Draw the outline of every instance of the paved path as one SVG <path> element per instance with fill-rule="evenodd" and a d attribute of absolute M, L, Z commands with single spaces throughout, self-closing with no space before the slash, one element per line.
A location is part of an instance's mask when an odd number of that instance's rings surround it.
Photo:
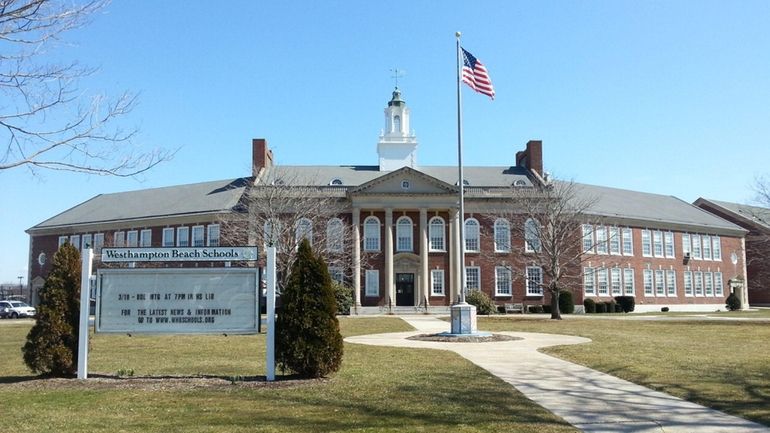
<path fill-rule="evenodd" d="M 346 342 L 372 345 L 436 349 L 453 351 L 512 385 L 526 396 L 585 432 L 610 433 L 664 433 L 770 433 L 770 429 L 761 425 L 661 393 L 600 372 L 540 353 L 537 349 L 554 345 L 577 344 L 591 342 L 586 338 L 560 335 L 512 332 L 499 333 L 519 337 L 523 340 L 488 343 L 446 343 L 406 340 L 411 335 L 448 331 L 449 324 L 432 316 L 401 316 L 418 331 L 348 337 Z"/>

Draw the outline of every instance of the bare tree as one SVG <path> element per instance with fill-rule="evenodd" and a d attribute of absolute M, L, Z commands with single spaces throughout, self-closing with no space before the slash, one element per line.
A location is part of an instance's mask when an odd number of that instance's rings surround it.
<path fill-rule="evenodd" d="M 0 0 L 0 92 L 2 99 L 0 108 L 0 171 L 26 166 L 34 173 L 39 169 L 61 170 L 103 175 L 130 176 L 143 172 L 171 156 L 164 151 L 139 152 L 131 148 L 131 140 L 136 133 L 135 129 L 125 130 L 114 126 L 115 121 L 131 111 L 136 101 L 136 96 L 126 93 L 111 101 L 103 96 L 94 96 L 86 101 L 77 89 L 78 82 L 93 73 L 94 69 L 82 67 L 75 62 L 59 65 L 50 60 L 50 52 L 68 31 L 87 25 L 93 15 L 107 4 L 109 0 L 93 0 L 80 3 L 61 0 Z"/>
<path fill-rule="evenodd" d="M 584 248 L 596 248 L 599 243 L 605 244 L 608 240 L 590 238 L 591 245 L 583 245 L 582 224 L 601 225 L 600 219 L 590 213 L 592 206 L 596 203 L 596 199 L 582 191 L 579 185 L 573 182 L 555 181 L 540 187 L 525 188 L 513 186 L 509 197 L 501 208 L 487 216 L 492 221 L 498 218 L 503 218 L 509 222 L 512 233 L 525 240 L 525 251 L 519 263 L 505 262 L 501 265 L 507 267 L 511 272 L 525 280 L 525 284 L 532 284 L 551 295 L 551 319 L 562 319 L 558 301 L 560 292 L 582 281 L 582 264 L 586 259 Z M 527 278 L 526 267 L 541 268 L 542 275 L 531 275 Z"/>
<path fill-rule="evenodd" d="M 303 179 L 296 173 L 281 167 L 272 167 L 256 179 L 243 198 L 240 206 L 241 211 L 222 217 L 223 239 L 232 244 L 246 242 L 253 245 L 276 247 L 277 285 L 282 288 L 286 283 L 297 256 L 298 245 L 303 238 L 309 238 L 314 254 L 321 256 L 330 268 L 338 270 L 346 280 L 350 278 L 354 264 L 351 223 L 348 217 L 350 211 L 345 189 L 341 187 L 323 186 L 312 180 Z"/>
<path fill-rule="evenodd" d="M 748 271 L 753 278 L 751 283 L 763 287 L 768 287 L 770 283 L 770 179 L 763 177 L 757 177 L 753 186 L 755 194 L 754 200 L 758 206 L 745 207 L 746 217 L 751 220 L 749 232 L 746 236 L 746 251 Z"/>

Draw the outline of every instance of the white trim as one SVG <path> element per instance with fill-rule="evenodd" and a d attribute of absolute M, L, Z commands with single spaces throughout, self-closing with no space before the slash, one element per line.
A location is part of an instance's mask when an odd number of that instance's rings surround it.
<path fill-rule="evenodd" d="M 480 225 L 477 219 L 473 218 L 467 218 L 464 223 L 465 251 L 468 252 L 480 252 Z M 467 228 L 470 222 L 474 228 L 470 230 Z M 474 246 L 474 243 L 476 248 L 470 248 Z M 469 247 L 469 242 L 471 244 Z"/>
<path fill-rule="evenodd" d="M 414 251 L 414 243 L 413 222 L 411 218 L 407 216 L 400 216 L 396 222 L 396 252 L 410 252 Z"/>
<path fill-rule="evenodd" d="M 633 256 L 634 254 L 633 229 L 629 227 L 621 227 L 621 245 L 622 255 L 627 256 Z M 630 251 L 626 251 L 626 238 L 628 240 L 629 250 Z"/>
<path fill-rule="evenodd" d="M 219 224 L 209 224 L 206 229 L 207 233 L 206 240 L 206 246 L 216 247 L 220 245 L 220 237 L 221 233 Z M 216 230 L 216 245 L 212 244 L 212 231 Z"/>
<path fill-rule="evenodd" d="M 187 226 L 181 226 L 176 228 L 176 246 L 181 247 L 190 247 L 190 228 Z M 181 234 L 184 233 L 184 235 Z M 181 241 L 184 240 L 184 242 Z"/>
<path fill-rule="evenodd" d="M 465 266 L 466 280 L 466 285 L 469 290 L 481 290 L 481 268 L 478 266 Z M 474 278 L 469 278 L 469 274 L 473 273 L 474 270 L 476 274 Z M 472 287 L 469 283 L 475 279 L 476 285 Z"/>
<path fill-rule="evenodd" d="M 152 230 L 150 229 L 143 229 L 140 231 L 139 246 L 142 247 L 151 247 L 152 245 Z"/>
<path fill-rule="evenodd" d="M 368 269 L 365 273 L 365 297 L 380 297 L 379 280 L 379 270 L 373 269 Z"/>
<path fill-rule="evenodd" d="M 190 246 L 195 247 L 200 247 L 205 246 L 205 227 L 202 225 L 192 226 L 191 235 Z M 196 232 L 200 232 L 200 244 L 196 244 Z"/>
<path fill-rule="evenodd" d="M 635 296 L 635 270 L 632 268 L 623 268 L 623 296 Z M 629 287 L 629 281 L 630 283 L 630 290 Z"/>
<path fill-rule="evenodd" d="M 428 223 L 428 234 L 429 252 L 446 252 L 446 224 L 443 218 L 439 216 L 433 216 Z M 434 228 L 437 232 L 440 225 L 440 236 L 434 236 Z M 440 246 L 435 245 L 440 242 Z M 440 224 L 435 223 L 440 221 Z"/>
<path fill-rule="evenodd" d="M 363 251 L 381 251 L 381 223 L 378 217 L 372 215 L 365 218 L 363 224 Z"/>
<path fill-rule="evenodd" d="M 543 297 L 544 291 L 542 286 L 543 278 L 543 272 L 541 267 L 537 266 L 527 266 L 525 269 L 525 284 L 526 296 L 536 296 Z M 532 279 L 532 272 L 537 270 L 537 279 Z M 536 284 L 536 291 L 532 291 L 530 282 Z"/>
<path fill-rule="evenodd" d="M 164 247 L 173 247 L 175 242 L 175 229 L 171 227 L 167 227 L 162 229 L 162 235 L 161 246 Z M 168 239 L 167 236 L 168 233 L 170 233 L 170 243 L 167 242 Z"/>
<path fill-rule="evenodd" d="M 445 286 L 444 269 L 431 269 L 431 279 L 430 283 L 431 292 L 431 296 L 445 296 Z M 437 285 L 440 290 L 436 291 Z"/>
<path fill-rule="evenodd" d="M 329 252 L 342 252 L 344 249 L 344 222 L 338 216 L 327 220 L 326 233 L 326 247 Z"/>
<path fill-rule="evenodd" d="M 500 266 L 495 266 L 495 297 L 512 297 L 512 273 L 510 269 L 506 267 Z M 504 286 L 502 292 L 500 289 L 502 283 Z"/>
<path fill-rule="evenodd" d="M 126 247 L 137 247 L 139 244 L 139 238 L 138 231 L 136 230 L 130 230 L 126 232 L 126 241 L 125 243 Z"/>

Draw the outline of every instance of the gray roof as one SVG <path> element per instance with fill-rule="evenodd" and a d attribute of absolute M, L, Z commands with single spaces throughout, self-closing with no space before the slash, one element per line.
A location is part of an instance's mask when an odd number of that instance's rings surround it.
<path fill-rule="evenodd" d="M 27 231 L 93 223 L 100 223 L 156 217 L 190 215 L 220 212 L 231 209 L 237 205 L 249 181 L 249 178 L 232 179 L 116 193 L 98 195 L 78 205 L 32 227 Z"/>
<path fill-rule="evenodd" d="M 697 201 L 704 201 L 710 203 L 719 207 L 726 211 L 744 219 L 751 223 L 756 224 L 765 228 L 770 229 L 770 209 L 762 207 L 722 201 L 701 198 Z"/>
<path fill-rule="evenodd" d="M 579 195 L 596 200 L 591 207 L 592 214 L 610 217 L 614 217 L 641 222 L 648 222 L 650 227 L 654 227 L 658 225 L 675 226 L 683 228 L 697 228 L 739 234 L 746 231 L 737 225 L 718 217 L 676 197 L 586 184 L 577 184 Z"/>
<path fill-rule="evenodd" d="M 380 171 L 378 166 L 364 166 L 350 165 L 348 166 L 274 166 L 267 169 L 260 177 L 264 181 L 270 182 L 279 178 L 288 185 L 317 186 L 329 185 L 335 179 L 339 179 L 344 186 L 358 186 L 390 173 L 390 171 Z M 526 186 L 533 186 L 525 168 L 517 167 L 466 167 L 464 169 L 464 176 L 470 186 L 491 187 L 509 187 L 517 180 L 524 181 Z M 414 169 L 418 171 L 451 185 L 457 184 L 458 170 L 456 166 L 421 166 Z"/>

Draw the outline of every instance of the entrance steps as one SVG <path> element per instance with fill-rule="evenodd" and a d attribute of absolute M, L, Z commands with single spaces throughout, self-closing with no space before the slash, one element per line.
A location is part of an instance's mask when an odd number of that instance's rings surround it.
<path fill-rule="evenodd" d="M 396 306 L 389 308 L 385 306 L 378 306 L 376 307 L 359 307 L 358 310 L 357 315 L 414 315 L 419 314 L 442 315 L 446 315 L 450 314 L 450 310 L 449 306 L 431 306 L 427 307 L 409 306 Z"/>

